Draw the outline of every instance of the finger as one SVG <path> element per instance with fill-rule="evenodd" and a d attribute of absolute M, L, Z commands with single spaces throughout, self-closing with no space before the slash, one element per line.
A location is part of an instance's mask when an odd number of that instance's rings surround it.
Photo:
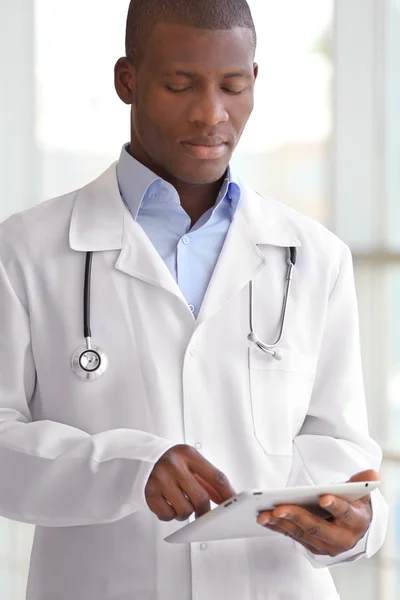
<path fill-rule="evenodd" d="M 288 513 L 283 512 L 281 516 L 277 513 L 273 512 L 273 514 L 267 517 L 259 517 L 259 523 L 269 525 L 271 524 L 279 526 L 284 532 L 297 541 L 306 540 L 312 545 L 319 548 L 324 541 L 321 537 L 319 528 L 319 524 L 312 519 L 309 519 L 309 523 L 307 523 L 307 519 L 302 519 L 296 514 L 289 515 Z M 289 518 L 284 518 L 285 513 Z"/>
<path fill-rule="evenodd" d="M 335 523 L 331 523 L 299 507 L 279 507 L 272 512 L 274 518 L 280 519 L 281 526 L 288 527 L 291 531 L 292 529 L 289 523 L 296 526 L 303 532 L 303 536 L 312 544 L 319 548 L 323 545 L 327 544 L 337 550 L 338 552 L 347 549 L 347 545 L 352 545 L 354 532 L 348 530 L 348 527 L 340 527 Z"/>
<path fill-rule="evenodd" d="M 280 520 L 272 519 L 266 527 L 271 530 L 290 538 L 299 543 L 315 555 L 329 554 L 330 552 L 334 552 L 334 549 L 329 547 L 329 546 L 321 541 L 318 541 L 310 539 L 298 528 L 293 524 L 286 524 L 281 522 Z"/>
<path fill-rule="evenodd" d="M 332 496 L 326 496 L 321 498 L 320 502 L 321 506 L 331 514 L 335 519 L 335 525 L 341 524 L 344 525 L 349 529 L 353 531 L 358 531 L 364 528 L 366 524 L 366 517 L 368 521 L 369 515 L 359 509 L 354 508 L 352 504 L 343 499 Z"/>
<path fill-rule="evenodd" d="M 182 489 L 176 485 L 172 485 L 162 491 L 163 496 L 170 504 L 175 513 L 176 520 L 180 521 L 184 521 L 188 519 L 192 515 L 194 511 L 194 507 L 191 502 L 190 498 L 187 497 Z"/>
<path fill-rule="evenodd" d="M 378 472 L 374 470 L 370 469 L 356 474 L 350 478 L 348 482 L 355 482 L 374 481 L 378 481 L 380 480 L 380 476 Z"/>
<path fill-rule="evenodd" d="M 168 522 L 173 520 L 177 517 L 175 510 L 168 504 L 166 499 L 161 495 L 158 496 L 148 495 L 147 499 L 147 503 L 151 511 L 162 521 Z"/>
<path fill-rule="evenodd" d="M 354 482 L 375 481 L 380 481 L 380 476 L 378 472 L 374 470 L 367 470 L 356 474 L 347 482 Z M 370 503 L 370 491 L 365 496 L 358 500 L 358 502 L 365 503 Z"/>
<path fill-rule="evenodd" d="M 206 489 L 198 481 L 196 476 L 188 472 L 188 476 L 180 482 L 180 485 L 185 494 L 187 494 L 189 500 L 192 506 L 197 518 L 205 514 L 211 510 L 210 495 Z"/>
<path fill-rule="evenodd" d="M 207 492 L 210 498 L 214 503 L 219 505 L 220 504 L 224 501 L 223 499 L 216 490 L 196 473 L 192 474 L 200 484 Z"/>
<path fill-rule="evenodd" d="M 347 501 L 338 497 L 332 496 L 325 496 L 320 498 L 320 505 L 326 510 L 334 517 L 336 521 L 340 521 L 347 525 L 351 525 L 354 517 L 354 513 L 352 505 Z"/>
<path fill-rule="evenodd" d="M 210 485 L 217 493 L 221 499 L 217 503 L 228 500 L 237 494 L 231 485 L 226 475 L 221 471 L 217 469 L 199 453 L 197 453 L 189 462 L 189 466 L 193 473 L 198 475 L 205 483 Z"/>

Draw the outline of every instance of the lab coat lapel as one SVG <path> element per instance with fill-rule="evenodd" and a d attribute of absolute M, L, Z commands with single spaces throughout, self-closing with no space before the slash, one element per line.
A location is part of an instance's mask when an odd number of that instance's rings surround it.
<path fill-rule="evenodd" d="M 198 317 L 198 324 L 210 318 L 255 277 L 268 264 L 268 246 L 289 247 L 296 247 L 302 245 L 295 233 L 293 224 L 279 210 L 279 204 L 273 201 L 262 197 L 247 186 L 243 180 L 239 178 L 242 195 L 226 239 L 225 243 L 211 280 Z"/>
<path fill-rule="evenodd" d="M 171 273 L 143 230 L 133 218 L 121 199 L 117 179 L 115 163 L 101 176 L 78 192 L 71 219 L 70 232 L 70 247 L 80 252 L 120 250 L 115 266 L 121 272 L 156 286 L 160 287 L 176 296 L 186 304 L 185 298 Z M 198 324 L 208 319 L 220 309 L 267 265 L 269 254 L 264 250 L 269 246 L 289 247 L 301 245 L 294 231 L 294 226 L 280 210 L 280 205 L 268 199 L 263 198 L 249 188 L 242 179 L 238 178 L 242 195 L 223 248 L 204 299 L 198 318 Z"/>
<path fill-rule="evenodd" d="M 186 301 L 178 285 L 170 271 L 161 257 L 140 225 L 134 221 L 128 209 L 124 210 L 124 228 L 123 243 L 120 255 L 116 263 L 116 268 L 121 271 L 131 276 L 146 282 L 152 285 L 160 287 L 178 297 L 187 305 Z"/>
<path fill-rule="evenodd" d="M 134 219 L 122 200 L 119 190 L 116 172 L 116 162 L 96 180 L 83 188 L 78 192 L 71 219 L 70 230 L 70 247 L 74 250 L 84 252 L 90 251 L 94 252 L 114 250 L 120 250 L 115 266 L 119 271 L 153 285 L 158 286 L 175 295 L 185 302 L 184 296 L 166 265 L 141 227 Z"/>

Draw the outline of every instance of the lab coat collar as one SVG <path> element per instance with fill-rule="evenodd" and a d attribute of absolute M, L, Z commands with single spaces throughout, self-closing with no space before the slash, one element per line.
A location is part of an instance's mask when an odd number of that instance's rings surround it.
<path fill-rule="evenodd" d="M 70 224 L 70 246 L 73 250 L 85 252 L 94 251 L 120 250 L 123 246 L 125 223 L 127 219 L 133 222 L 132 217 L 121 199 L 116 173 L 117 161 L 104 173 L 97 179 L 84 187 L 77 193 Z M 241 227 L 242 233 L 247 233 L 248 240 L 254 247 L 264 244 L 283 247 L 300 246 L 301 244 L 296 234 L 293 222 L 287 217 L 285 212 L 278 203 L 262 197 L 252 190 L 241 178 L 236 177 L 242 191 L 242 196 L 231 228 Z M 136 224 L 137 231 L 141 228 Z"/>
<path fill-rule="evenodd" d="M 249 188 L 244 181 L 240 180 L 242 197 L 235 215 L 203 301 L 197 320 L 197 327 L 212 317 L 264 269 L 270 259 L 270 250 L 271 246 L 286 248 L 300 246 L 301 244 L 294 231 L 294 225 L 284 216 L 286 212 L 283 206 L 264 198 Z"/>
<path fill-rule="evenodd" d="M 258 246 L 264 245 L 268 245 L 280 247 L 298 247 L 302 245 L 296 234 L 294 222 L 288 216 L 288 212 L 283 205 L 269 198 L 265 198 L 255 191 L 240 177 L 236 178 L 242 191 L 243 200 L 239 205 L 240 209 L 239 212 L 247 223 L 248 231 L 252 243 Z"/>
<path fill-rule="evenodd" d="M 69 238 L 71 249 L 84 252 L 97 251 L 117 250 L 122 248 L 124 215 L 128 210 L 122 201 L 118 185 L 116 171 L 117 161 L 109 169 L 98 178 L 78 191 L 75 201 L 71 219 Z"/>

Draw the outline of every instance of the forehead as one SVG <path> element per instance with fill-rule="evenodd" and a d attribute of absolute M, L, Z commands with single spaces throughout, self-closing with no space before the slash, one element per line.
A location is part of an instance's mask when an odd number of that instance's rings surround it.
<path fill-rule="evenodd" d="M 228 30 L 206 30 L 168 23 L 158 23 L 154 29 L 146 45 L 144 60 L 148 67 L 157 72 L 169 70 L 174 67 L 185 68 L 198 72 L 215 71 L 226 71 L 236 67 L 252 70 L 254 58 L 254 43 L 252 33 L 250 29 L 240 27 Z"/>

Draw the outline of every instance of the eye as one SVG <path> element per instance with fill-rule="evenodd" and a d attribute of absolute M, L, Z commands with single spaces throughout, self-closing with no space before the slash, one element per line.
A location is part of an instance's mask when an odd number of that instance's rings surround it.
<path fill-rule="evenodd" d="M 188 87 L 180 89 L 176 89 L 169 86 L 166 86 L 166 89 L 172 92 L 177 94 L 182 93 L 186 91 L 191 89 L 192 88 Z"/>
<path fill-rule="evenodd" d="M 238 90 L 240 91 L 232 90 L 231 90 L 227 88 L 221 88 L 225 91 L 231 95 L 237 95 L 241 94 L 244 90 Z"/>

